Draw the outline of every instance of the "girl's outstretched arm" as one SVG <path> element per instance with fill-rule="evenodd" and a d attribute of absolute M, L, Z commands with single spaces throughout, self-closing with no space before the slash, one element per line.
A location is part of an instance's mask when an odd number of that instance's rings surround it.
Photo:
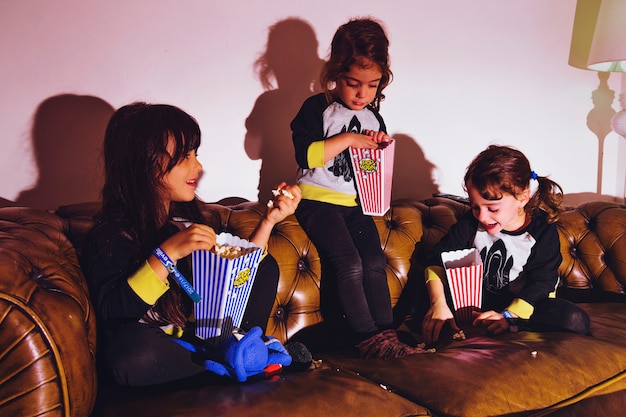
<path fill-rule="evenodd" d="M 265 248 L 269 240 L 273 228 L 275 224 L 283 220 L 294 213 L 301 199 L 301 191 L 298 185 L 288 185 L 284 182 L 277 187 L 274 199 L 269 201 L 267 209 L 257 226 L 248 239 L 261 248 Z"/>

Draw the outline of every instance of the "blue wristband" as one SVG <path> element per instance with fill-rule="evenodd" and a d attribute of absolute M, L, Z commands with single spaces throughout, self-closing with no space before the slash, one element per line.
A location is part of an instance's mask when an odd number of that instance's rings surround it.
<path fill-rule="evenodd" d="M 504 318 L 509 319 L 513 319 L 514 317 L 510 311 L 506 310 L 505 310 L 501 313 Z"/>
<path fill-rule="evenodd" d="M 518 332 L 518 327 L 516 318 L 514 317 L 510 311 L 506 310 L 504 310 L 501 314 L 507 321 L 509 325 L 509 331 L 512 332 Z"/>
<path fill-rule="evenodd" d="M 158 246 L 153 252 L 154 254 L 165 267 L 170 274 L 173 274 L 183 290 L 184 290 L 195 303 L 198 303 L 202 298 L 180 272 L 166 253 Z"/>

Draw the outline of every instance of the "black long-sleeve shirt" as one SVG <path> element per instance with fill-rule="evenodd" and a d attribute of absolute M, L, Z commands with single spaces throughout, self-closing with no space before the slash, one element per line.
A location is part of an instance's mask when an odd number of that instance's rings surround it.
<path fill-rule="evenodd" d="M 95 227 L 87 237 L 81 258 L 81 267 L 85 274 L 90 288 L 90 293 L 99 319 L 109 328 L 114 328 L 119 324 L 142 319 L 161 296 L 170 290 L 170 286 L 162 282 L 146 262 L 151 250 L 178 230 L 174 225 L 169 224 L 158 233 L 158 241 L 144 249 L 138 248 L 124 223 L 124 221 L 106 223 Z M 191 280 L 189 269 L 186 262 L 179 262 L 178 267 L 185 276 Z"/>
<path fill-rule="evenodd" d="M 558 269 L 562 259 L 560 251 L 560 241 L 556 225 L 547 223 L 545 213 L 539 211 L 527 226 L 516 232 L 503 231 L 491 236 L 481 225 L 471 213 L 467 212 L 449 231 L 435 247 L 427 264 L 443 266 L 440 257 L 442 252 L 471 248 L 475 248 L 479 251 L 483 264 L 483 294 L 492 299 L 499 299 L 506 303 L 512 302 L 516 299 L 521 299 L 533 307 L 539 300 L 547 298 L 554 292 L 558 283 Z"/>

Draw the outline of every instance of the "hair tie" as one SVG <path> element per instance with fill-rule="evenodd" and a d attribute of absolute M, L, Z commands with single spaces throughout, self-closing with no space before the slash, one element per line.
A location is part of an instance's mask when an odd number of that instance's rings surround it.
<path fill-rule="evenodd" d="M 531 179 L 536 180 L 537 180 L 538 176 L 536 172 L 535 171 L 531 171 Z"/>

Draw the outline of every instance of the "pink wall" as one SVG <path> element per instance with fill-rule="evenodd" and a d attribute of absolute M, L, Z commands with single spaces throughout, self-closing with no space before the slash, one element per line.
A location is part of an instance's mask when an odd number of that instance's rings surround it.
<path fill-rule="evenodd" d="M 396 75 L 381 109 L 390 131 L 402 147 L 394 196 L 423 198 L 434 191 L 462 194 L 461 181 L 465 166 L 475 154 L 491 143 L 514 145 L 527 154 L 536 172 L 554 177 L 573 198 L 596 198 L 598 139 L 586 126 L 593 91 L 598 87 L 597 74 L 568 66 L 576 1 L 514 0 L 424 0 L 339 2 L 335 1 L 298 2 L 282 0 L 228 2 L 144 0 L 111 0 L 104 2 L 72 0 L 8 0 L 0 3 L 0 49 L 2 53 L 0 117 L 2 152 L 0 156 L 0 198 L 43 207 L 97 198 L 99 178 L 93 173 L 104 126 L 113 109 L 134 100 L 173 103 L 197 118 L 204 134 L 199 156 L 206 172 L 198 193 L 207 202 L 234 195 L 256 200 L 261 163 L 255 150 L 261 144 L 278 146 L 267 161 L 290 172 L 293 159 L 289 139 L 288 121 L 308 92 L 308 71 L 325 56 L 335 28 L 351 17 L 371 15 L 385 22 L 391 42 L 392 69 Z M 278 89 L 266 93 L 253 68 L 255 60 L 265 52 L 270 27 L 291 18 L 303 19 L 286 29 L 288 35 L 271 52 L 278 57 L 276 68 L 286 70 Z M 626 140 L 612 133 L 606 137 L 601 195 L 605 198 L 623 198 Z M 607 85 L 618 94 L 621 88 L 620 78 L 612 74 Z M 311 62 L 300 69 L 298 63 Z"/>

